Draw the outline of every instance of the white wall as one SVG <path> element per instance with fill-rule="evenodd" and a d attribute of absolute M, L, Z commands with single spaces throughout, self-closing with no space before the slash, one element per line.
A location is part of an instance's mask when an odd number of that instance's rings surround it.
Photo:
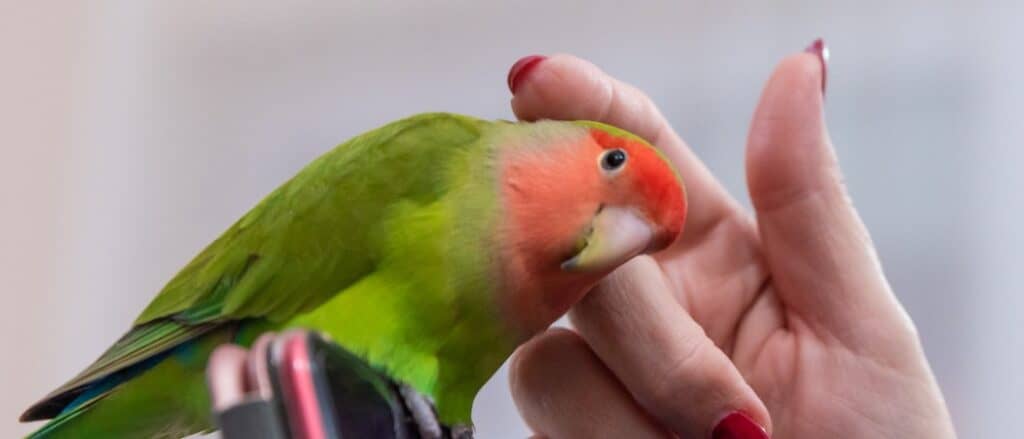
<path fill-rule="evenodd" d="M 777 2 L 589 2 L 558 0 L 497 5 L 473 1 L 413 2 L 93 2 L 87 7 L 48 1 L 0 6 L 0 180 L 0 271 L 5 347 L 13 351 L 0 366 L 5 393 L 0 402 L 0 437 L 28 431 L 12 422 L 22 408 L 79 370 L 116 338 L 168 277 L 259 198 L 321 152 L 352 135 L 401 116 L 430 109 L 509 119 L 505 71 L 520 55 L 564 51 L 584 56 L 651 93 L 677 128 L 737 196 L 744 198 L 742 155 L 745 132 L 762 83 L 777 60 L 822 35 L 833 51 L 827 111 L 851 191 L 874 235 L 894 287 L 914 317 L 963 438 L 998 436 L 1014 429 L 1022 402 L 1021 275 L 1024 216 L 1021 129 L 1024 65 L 1019 55 L 1021 6 L 959 2 L 901 3 L 870 1 L 856 5 L 800 0 Z M 501 374 L 487 387 L 475 410 L 481 437 L 525 437 Z"/>

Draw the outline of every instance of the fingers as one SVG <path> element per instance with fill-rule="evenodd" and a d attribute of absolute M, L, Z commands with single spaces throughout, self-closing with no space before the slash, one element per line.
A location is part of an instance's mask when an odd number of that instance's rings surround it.
<path fill-rule="evenodd" d="M 247 365 L 246 369 L 247 379 L 253 390 L 262 398 L 270 400 L 273 396 L 272 386 L 270 380 L 270 374 L 266 360 L 268 357 L 267 352 L 270 348 L 271 344 L 276 337 L 275 333 L 268 332 L 261 335 L 254 341 L 250 347 L 251 354 L 247 356 Z"/>
<path fill-rule="evenodd" d="M 766 408 L 727 356 L 707 337 L 702 329 L 673 298 L 660 269 L 650 257 L 639 257 L 626 264 L 607 278 L 574 308 L 571 317 L 580 334 L 643 408 L 671 430 L 682 437 L 704 438 L 709 436 L 719 422 L 737 411 L 750 417 L 734 421 L 753 430 L 762 430 L 753 423 L 770 428 L 770 419 Z M 725 428 L 740 428 L 733 425 Z"/>
<path fill-rule="evenodd" d="M 534 338 L 517 351 L 510 368 L 510 383 L 514 399 L 524 419 L 538 435 L 554 439 L 569 438 L 665 438 L 670 436 L 638 407 L 624 388 L 598 359 L 578 335 L 566 329 L 552 329 Z"/>
<path fill-rule="evenodd" d="M 589 62 L 569 55 L 556 55 L 546 58 L 524 58 L 529 65 L 517 64 L 510 73 L 509 82 L 515 93 L 511 103 L 514 113 L 522 120 L 552 119 L 559 120 L 592 120 L 607 123 L 629 131 L 647 140 L 664 152 L 680 173 L 686 185 L 689 204 L 695 207 L 688 213 L 681 245 L 694 242 L 717 222 L 737 211 L 735 203 L 702 163 L 676 134 L 657 108 L 643 92 L 611 77 Z"/>
<path fill-rule="evenodd" d="M 785 59 L 777 68 L 766 85 L 753 120 L 748 142 L 747 167 L 749 191 L 756 210 L 764 254 L 780 299 L 790 309 L 820 333 L 843 337 L 852 342 L 879 340 L 876 334 L 861 340 L 864 331 L 892 331 L 892 324 L 909 325 L 908 320 L 889 289 L 866 231 L 847 195 L 823 119 L 823 98 L 824 64 L 816 53 L 802 53 Z"/>
<path fill-rule="evenodd" d="M 243 372 L 245 366 L 247 351 L 242 347 L 230 344 L 226 344 L 215 349 L 211 355 L 207 366 L 206 377 L 214 411 L 220 411 L 242 401 L 246 392 L 246 384 Z"/>
<path fill-rule="evenodd" d="M 522 73 L 516 76 L 517 87 L 512 102 L 513 110 L 519 118 L 525 120 L 548 119 L 571 120 L 596 120 L 615 125 L 628 130 L 652 142 L 677 143 L 678 139 L 669 136 L 671 129 L 653 103 L 640 91 L 629 85 L 612 78 L 589 62 L 569 55 L 555 55 L 536 64 L 524 78 Z"/>

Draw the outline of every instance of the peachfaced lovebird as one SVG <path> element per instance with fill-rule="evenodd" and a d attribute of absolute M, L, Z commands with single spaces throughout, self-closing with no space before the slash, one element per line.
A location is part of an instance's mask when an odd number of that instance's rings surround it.
<path fill-rule="evenodd" d="M 238 220 L 171 279 L 134 322 L 132 328 L 80 374 L 33 405 L 21 417 L 22 422 L 54 418 L 30 437 L 179 437 L 214 429 L 203 375 L 210 352 L 221 343 L 250 344 L 260 333 L 298 327 L 320 331 L 399 382 L 405 383 L 432 400 L 440 420 L 449 425 L 471 425 L 471 404 L 479 389 L 520 344 L 552 324 L 604 276 L 634 256 L 667 248 L 682 233 L 687 204 L 680 176 L 661 153 L 639 137 L 608 125 L 589 121 L 516 123 L 484 120 L 454 114 L 430 113 L 403 119 L 355 137 L 316 159 Z"/>

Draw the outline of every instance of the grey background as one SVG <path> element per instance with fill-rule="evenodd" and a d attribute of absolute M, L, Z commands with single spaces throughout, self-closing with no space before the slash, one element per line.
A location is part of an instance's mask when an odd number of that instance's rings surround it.
<path fill-rule="evenodd" d="M 0 270 L 5 354 L 1 354 L 0 436 L 9 437 L 29 430 L 13 421 L 22 408 L 81 369 L 125 330 L 138 311 L 180 266 L 262 196 L 317 155 L 350 136 L 393 119 L 421 111 L 448 110 L 492 118 L 511 118 L 504 74 L 518 56 L 570 51 L 651 93 L 667 117 L 736 196 L 746 200 L 742 159 L 746 129 L 761 86 L 777 60 L 823 35 L 832 49 L 827 115 L 852 194 L 873 235 L 894 288 L 916 323 L 962 437 L 995 437 L 1015 430 L 1024 401 L 1020 310 L 1024 308 L 1020 271 L 1024 209 L 1021 136 L 1024 65 L 1020 56 L 1022 6 L 1013 3 L 784 1 L 774 2 L 577 2 L 557 0 L 499 4 L 469 1 L 423 2 L 48 2 L 0 2 L 0 198 Z M 503 371 L 485 389 L 473 410 L 481 437 L 525 437 L 528 433 L 511 404 Z"/>

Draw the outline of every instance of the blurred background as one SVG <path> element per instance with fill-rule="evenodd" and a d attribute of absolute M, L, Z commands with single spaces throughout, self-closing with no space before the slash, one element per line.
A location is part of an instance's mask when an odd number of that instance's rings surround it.
<path fill-rule="evenodd" d="M 31 429 L 14 421 L 23 408 L 82 369 L 116 338 L 171 275 L 260 198 L 316 156 L 349 137 L 393 119 L 427 110 L 455 111 L 490 118 L 511 118 L 505 81 L 506 70 L 521 55 L 570 51 L 649 92 L 675 127 L 736 196 L 745 200 L 743 149 L 749 119 L 763 83 L 777 61 L 823 35 L 831 48 L 827 115 L 853 197 L 876 242 L 893 287 L 914 319 L 962 437 L 1001 437 L 1017 428 L 1024 401 L 1022 377 L 1024 286 L 1021 275 L 1024 213 L 1024 122 L 1024 62 L 1020 56 L 1022 3 L 914 2 L 865 1 L 848 3 L 795 0 L 772 2 L 626 2 L 524 1 L 501 5 L 476 1 L 414 2 L 138 2 L 5 2 L 0 7 L 0 307 L 0 347 L 0 437 L 14 437 Z M 511 401 L 503 370 L 486 388 L 473 410 L 481 438 L 522 438 L 528 434 Z"/>

